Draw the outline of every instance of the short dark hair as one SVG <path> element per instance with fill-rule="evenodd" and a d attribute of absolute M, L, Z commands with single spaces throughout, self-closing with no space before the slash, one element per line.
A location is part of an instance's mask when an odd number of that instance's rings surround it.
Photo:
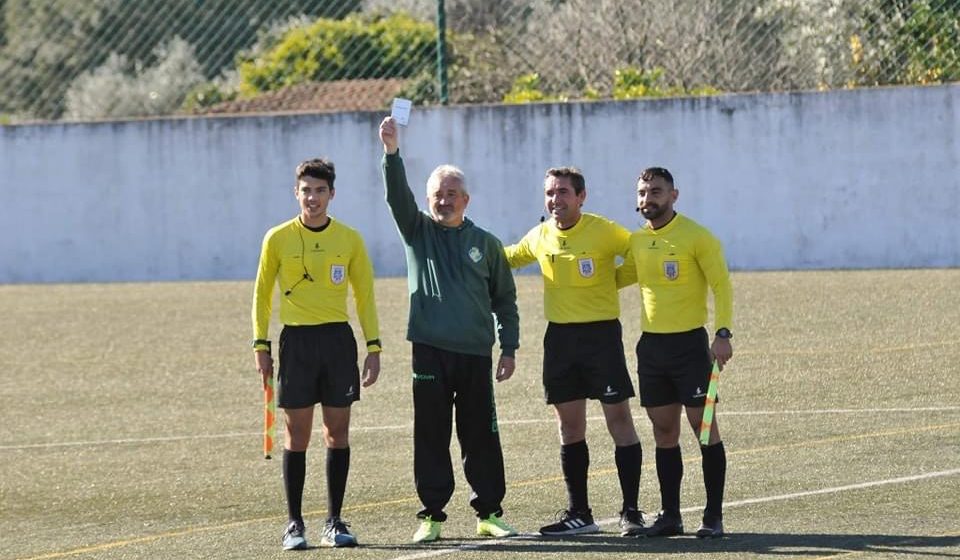
<path fill-rule="evenodd" d="M 336 176 L 334 163 L 324 158 L 312 158 L 304 161 L 298 165 L 295 172 L 297 182 L 304 177 L 308 176 L 313 178 L 326 180 L 330 188 L 333 189 Z"/>
<path fill-rule="evenodd" d="M 638 178 L 638 181 L 648 182 L 657 177 L 664 179 L 671 187 L 674 187 L 674 179 L 671 173 L 666 168 L 660 167 L 650 167 L 645 169 L 644 169 Z"/>
<path fill-rule="evenodd" d="M 578 168 L 570 166 L 563 167 L 559 167 L 551 168 L 546 171 L 545 178 L 552 177 L 557 178 L 564 177 L 569 178 L 577 195 L 583 192 L 585 188 L 585 179 L 581 172 Z"/>

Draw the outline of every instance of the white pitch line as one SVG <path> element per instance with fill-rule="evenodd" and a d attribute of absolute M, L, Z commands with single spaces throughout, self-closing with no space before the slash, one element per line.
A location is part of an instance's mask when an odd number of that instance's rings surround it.
<path fill-rule="evenodd" d="M 200 434 L 117 439 L 6 445 L 0 445 L 0 451 L 65 447 L 128 444 L 161 443 L 189 440 L 222 439 L 241 437 L 258 437 L 263 434 L 259 432 L 242 433 Z M 718 413 L 718 417 L 804 415 L 853 414 L 900 413 L 923 412 L 960 412 L 960 406 L 944 406 L 942 407 L 845 409 L 775 410 L 740 411 L 725 411 Z M 350 430 L 356 432 L 412 429 L 412 423 L 377 426 L 352 426 Z M 499 425 L 511 425 L 555 423 L 555 417 L 547 417 L 536 419 L 500 420 Z M 589 416 L 588 421 L 602 421 L 604 416 Z M 318 428 L 315 432 L 320 433 Z"/>
<path fill-rule="evenodd" d="M 900 477 L 821 489 L 733 501 L 724 504 L 724 509 L 739 507 L 769 502 L 787 500 L 812 496 L 842 492 L 917 481 L 960 474 L 960 468 Z M 518 540 L 528 540 L 532 535 L 522 534 L 517 537 L 497 539 L 475 544 L 470 544 L 427 551 L 395 557 L 390 560 L 415 560 L 423 558 L 430 558 L 472 550 L 497 546 Z M 597 521 L 599 525 L 610 525 L 618 522 L 619 518 L 615 517 Z M 703 506 L 683 508 L 680 512 L 687 513 L 701 511 Z"/>
<path fill-rule="evenodd" d="M 84 446 L 122 444 L 161 443 L 188 440 L 215 439 L 222 439 L 240 437 L 257 437 L 262 436 L 262 432 L 251 432 L 243 433 L 236 432 L 232 433 L 212 434 L 198 434 L 174 436 L 163 436 L 143 438 L 128 438 L 108 440 L 97 440 L 66 442 L 56 442 L 0 446 L 0 451 L 5 450 Z M 393 425 L 370 427 L 351 427 L 351 431 L 368 431 L 412 428 L 412 424 L 406 425 Z M 318 428 L 315 432 L 320 433 Z"/>
<path fill-rule="evenodd" d="M 900 477 L 841 486 L 772 496 L 739 500 L 723 504 L 724 509 L 732 507 L 738 507 L 763 503 L 841 492 L 916 481 L 955 475 L 960 474 L 960 468 L 946 470 Z M 702 511 L 703 506 L 683 508 L 681 512 L 685 513 Z M 603 524 L 619 522 L 619 518 L 611 518 L 599 522 Z"/>
<path fill-rule="evenodd" d="M 765 415 L 812 415 L 835 414 L 880 413 L 884 412 L 895 413 L 920 412 L 947 412 L 960 411 L 960 406 L 943 406 L 941 407 L 925 407 L 909 408 L 905 407 L 893 408 L 880 408 L 860 409 L 848 408 L 826 409 L 800 410 L 786 410 L 732 411 L 722 411 L 722 416 L 742 416 Z"/>
<path fill-rule="evenodd" d="M 216 439 L 236 437 L 248 437 L 254 435 L 249 433 L 225 433 L 221 434 L 199 434 L 176 436 L 165 436 L 145 438 L 130 438 L 107 440 L 96 440 L 65 442 L 55 442 L 31 444 L 11 445 L 0 446 L 0 450 L 17 450 L 43 448 L 86 446 L 118 444 L 162 443 L 187 440 L 208 439 Z"/>

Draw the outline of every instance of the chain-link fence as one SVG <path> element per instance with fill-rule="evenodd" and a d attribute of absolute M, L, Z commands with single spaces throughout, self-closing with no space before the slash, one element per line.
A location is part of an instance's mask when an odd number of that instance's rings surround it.
<path fill-rule="evenodd" d="M 90 119 L 182 114 L 266 111 L 380 109 L 398 94 L 422 104 L 607 99 L 730 92 L 836 88 L 960 81 L 960 0 L 106 0 L 0 0 L 0 122 Z"/>

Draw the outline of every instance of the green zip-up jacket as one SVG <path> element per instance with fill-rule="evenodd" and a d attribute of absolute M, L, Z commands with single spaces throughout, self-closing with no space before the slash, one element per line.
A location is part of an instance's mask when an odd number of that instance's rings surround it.
<path fill-rule="evenodd" d="M 501 243 L 496 237 L 467 219 L 457 228 L 446 227 L 435 222 L 431 216 L 420 211 L 408 184 L 403 163 L 398 153 L 384 155 L 382 166 L 387 201 L 405 246 L 408 275 L 409 305 L 407 340 L 453 352 L 490 357 L 497 330 L 503 356 L 513 357 L 519 345 L 519 321 L 514 280 Z"/>

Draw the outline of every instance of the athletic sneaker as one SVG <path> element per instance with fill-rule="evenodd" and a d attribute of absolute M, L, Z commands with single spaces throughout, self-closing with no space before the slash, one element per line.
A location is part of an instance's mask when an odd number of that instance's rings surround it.
<path fill-rule="evenodd" d="M 332 518 L 328 518 L 322 535 L 320 545 L 326 547 L 352 547 L 357 546 L 357 539 L 348 531 L 349 524 L 345 523 L 337 516 Z"/>
<path fill-rule="evenodd" d="M 575 512 L 568 510 L 561 510 L 557 515 L 559 522 L 541 527 L 539 531 L 542 535 L 553 536 L 582 534 L 599 532 L 599 526 L 595 523 L 590 510 L 583 512 Z"/>
<path fill-rule="evenodd" d="M 684 530 L 681 517 L 679 513 L 674 514 L 661 511 L 652 525 L 644 530 L 642 535 L 646 537 L 660 537 L 682 535 Z"/>
<path fill-rule="evenodd" d="M 629 508 L 621 512 L 619 525 L 621 532 L 621 536 L 640 536 L 645 529 L 644 521 L 642 512 L 633 508 Z"/>
<path fill-rule="evenodd" d="M 441 526 L 442 522 L 434 521 L 431 516 L 427 516 L 422 519 L 420 525 L 415 533 L 413 537 L 413 542 L 416 543 L 432 542 L 440 539 Z"/>
<path fill-rule="evenodd" d="M 721 538 L 724 534 L 724 530 L 722 521 L 722 517 L 704 517 L 702 522 L 696 533 L 696 538 Z"/>
<path fill-rule="evenodd" d="M 283 550 L 302 550 L 308 547 L 305 537 L 305 528 L 302 521 L 290 521 L 290 522 L 282 538 Z"/>
<path fill-rule="evenodd" d="M 502 516 L 492 514 L 484 519 L 478 519 L 477 526 L 477 535 L 482 536 L 488 536 L 500 538 L 513 536 L 518 533 L 515 529 L 502 520 Z"/>

